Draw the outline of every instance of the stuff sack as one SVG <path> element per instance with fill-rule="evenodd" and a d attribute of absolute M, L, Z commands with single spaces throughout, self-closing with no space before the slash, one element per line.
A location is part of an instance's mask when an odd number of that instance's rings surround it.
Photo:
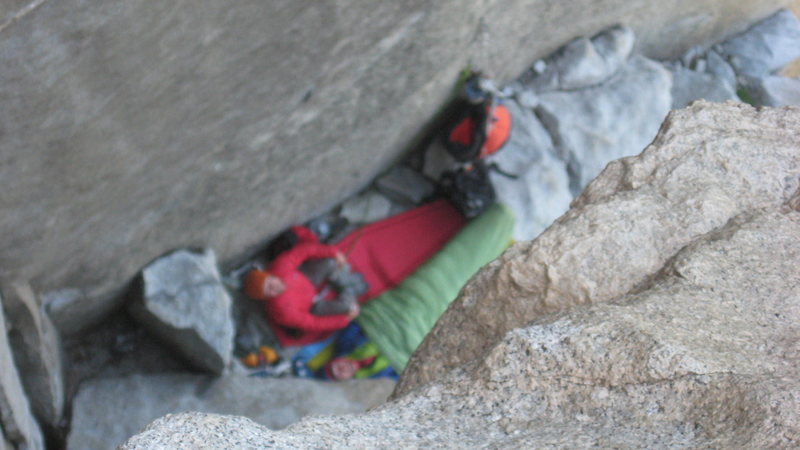
<path fill-rule="evenodd" d="M 481 160 L 470 164 L 463 165 L 457 169 L 443 173 L 439 182 L 439 186 L 452 205 L 467 218 L 477 217 L 495 203 L 496 195 L 494 188 L 489 179 L 489 169 Z"/>

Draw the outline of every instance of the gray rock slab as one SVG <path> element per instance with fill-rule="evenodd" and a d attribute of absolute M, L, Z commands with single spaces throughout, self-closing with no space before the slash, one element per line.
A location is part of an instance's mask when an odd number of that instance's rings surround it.
<path fill-rule="evenodd" d="M 606 30 L 591 38 L 578 38 L 568 44 L 547 60 L 544 72 L 533 80 L 530 86 L 535 92 L 543 92 L 555 90 L 571 90 L 584 88 L 600 84 L 618 71 L 630 56 L 635 40 L 634 32 L 628 27 L 619 26 Z"/>
<path fill-rule="evenodd" d="M 559 158 L 567 164 L 571 176 L 570 187 L 575 196 L 612 160 L 637 153 L 654 138 L 662 121 L 671 107 L 671 75 L 660 63 L 636 55 L 611 79 L 599 86 L 568 92 L 550 92 L 539 95 L 539 103 L 536 109 L 537 114 L 553 138 Z"/>
<path fill-rule="evenodd" d="M 206 376 L 183 374 L 146 375 L 135 375 L 127 377 L 93 380 L 83 383 L 74 401 L 72 425 L 68 439 L 68 448 L 82 449 L 97 448 L 113 448 L 141 430 L 147 424 L 164 415 L 192 411 L 245 416 L 263 426 L 273 429 L 283 428 L 309 415 L 345 414 L 358 413 L 383 403 L 396 383 L 388 379 L 358 380 L 340 383 L 297 379 L 261 378 L 231 375 L 215 379 Z"/>
<path fill-rule="evenodd" d="M 16 366 L 8 337 L 10 332 L 6 326 L 6 318 L 3 311 L 4 307 L 0 307 L 0 422 L 5 438 L 18 448 L 28 448 L 36 450 L 45 448 L 42 432 L 33 414 Z M 5 300 L 0 297 L 0 305 L 4 305 Z"/>
<path fill-rule="evenodd" d="M 744 103 L 717 103 L 698 102 L 687 108 L 671 112 L 653 143 L 637 156 L 614 161 L 573 202 L 569 211 L 529 244 L 515 245 L 497 260 L 483 268 L 466 286 L 418 349 L 419 359 L 413 355 L 401 379 L 398 392 L 405 393 L 473 360 L 509 330 L 528 324 L 548 313 L 565 310 L 573 306 L 611 301 L 631 291 L 659 271 L 681 249 L 700 237 L 712 233 L 740 215 L 766 208 L 779 208 L 792 198 L 800 186 L 800 111 L 796 109 L 756 109 Z M 461 330 L 456 334 L 448 333 L 448 328 Z M 494 298 L 503 298 L 509 301 L 495 302 Z M 512 259 L 520 263 L 505 264 Z"/>
<path fill-rule="evenodd" d="M 405 165 L 396 165 L 385 174 L 376 179 L 375 184 L 376 189 L 396 202 L 401 202 L 419 205 L 424 200 L 433 194 L 435 190 L 434 184 L 427 178 L 415 170 Z"/>
<path fill-rule="evenodd" d="M 533 60 L 543 57 L 576 36 L 588 36 L 619 23 L 632 24 L 640 47 L 651 57 L 670 58 L 692 44 L 720 39 L 728 29 L 770 12 L 787 0 L 666 0 L 572 0 L 545 4 L 540 0 L 519 0 L 478 2 L 398 0 L 359 8 L 347 0 L 272 2 L 259 1 L 155 2 L 143 0 L 0 1 L 0 176 L 3 200 L 0 204 L 0 266 L 9 278 L 31 280 L 36 294 L 69 287 L 82 290 L 84 297 L 68 310 L 70 321 L 52 316 L 65 333 L 76 332 L 119 305 L 111 301 L 145 264 L 172 249 L 207 243 L 224 262 L 255 249 L 292 223 L 301 223 L 349 197 L 392 163 L 448 99 L 459 72 L 468 66 L 485 72 L 502 82 L 518 76 Z"/>
<path fill-rule="evenodd" d="M 20 375 L 33 412 L 43 425 L 52 430 L 60 428 L 63 415 L 65 396 L 63 357 L 60 336 L 43 308 L 38 302 L 29 284 L 25 282 L 10 282 L 2 284 L 3 302 L 8 320 L 9 342 L 12 347 L 17 368 Z"/>
<path fill-rule="evenodd" d="M 506 103 L 513 118 L 513 128 L 508 142 L 499 152 L 487 158 L 487 162 L 496 164 L 503 171 L 517 177 L 510 178 L 495 171 L 490 172 L 490 179 L 495 189 L 498 201 L 508 205 L 514 213 L 516 221 L 513 235 L 516 240 L 529 240 L 536 236 L 568 209 L 572 196 L 569 189 L 569 180 L 565 163 L 554 156 L 555 151 L 549 135 L 530 109 L 522 107 L 514 100 Z"/>
<path fill-rule="evenodd" d="M 672 86 L 671 90 L 672 102 L 671 109 L 679 109 L 685 107 L 694 101 L 702 99 L 713 102 L 721 102 L 729 100 L 739 100 L 734 87 L 726 79 L 707 73 L 701 72 L 678 66 L 672 72 Z"/>
<path fill-rule="evenodd" d="M 41 301 L 52 321 L 59 330 L 76 330 L 81 328 L 82 324 L 87 323 L 87 314 L 94 318 L 88 322 L 92 322 L 97 318 L 104 316 L 107 312 L 106 309 L 108 305 L 98 306 L 98 312 L 86 311 L 88 305 L 94 303 L 85 294 L 81 289 L 65 287 L 45 292 L 40 295 Z M 119 303 L 119 300 L 115 301 L 108 300 L 107 303 Z"/>
<path fill-rule="evenodd" d="M 497 335 L 483 335 L 487 345 L 482 352 L 469 347 L 469 359 L 390 402 L 358 416 L 307 418 L 282 431 L 272 431 L 240 418 L 191 413 L 163 417 L 124 444 L 123 449 L 191 448 L 201 442 L 212 449 L 239 446 L 293 448 L 377 448 L 401 446 L 429 448 L 794 448 L 800 436 L 800 347 L 800 265 L 800 188 L 797 132 L 800 109 L 756 110 L 745 105 L 710 106 L 706 102 L 674 114 L 669 120 L 689 127 L 649 148 L 641 157 L 624 159 L 600 176 L 558 224 L 564 247 L 541 242 L 556 226 L 531 243 L 515 246 L 483 273 L 508 270 L 509 277 L 475 277 L 457 301 L 479 305 L 467 319 L 479 323 L 486 317 L 515 320 L 502 305 L 535 303 L 537 294 L 551 298 L 537 317 L 520 318 L 518 325 Z M 688 222 L 660 227 L 658 218 L 634 217 L 618 201 L 644 202 L 659 217 L 653 195 L 664 201 L 688 202 Z M 549 269 L 573 249 L 592 247 L 618 256 L 570 260 L 571 275 L 586 268 L 595 271 L 594 286 L 562 279 L 556 269 L 541 278 L 533 275 Z M 614 287 L 605 301 L 571 308 L 558 301 L 582 296 L 619 272 L 629 275 L 642 270 L 645 279 Z M 684 232 L 684 243 L 672 247 L 671 256 L 645 268 L 640 248 L 646 241 L 635 238 L 641 228 L 653 246 Z M 764 179 L 760 185 L 740 185 L 743 191 L 699 191 L 690 174 L 700 179 Z M 452 322 L 440 332 L 460 341 L 471 336 L 465 322 Z M 624 223 L 634 240 L 613 238 L 614 246 L 606 246 L 608 235 Z M 694 229 L 693 222 L 703 214 L 713 215 L 714 227 Z M 414 355 L 437 365 L 439 354 L 421 351 Z M 486 286 L 480 299 L 466 293 L 479 285 Z M 720 159 L 709 147 L 734 156 Z M 518 282 L 536 288 L 524 295 Z M 762 141 L 758 149 L 740 144 Z M 586 225 L 596 230 L 587 236 Z"/>
<path fill-rule="evenodd" d="M 729 85 L 734 87 L 737 86 L 737 76 L 735 71 L 728 61 L 718 52 L 712 48 L 705 54 L 706 62 L 706 67 L 705 71 L 710 74 L 726 81 Z"/>
<path fill-rule="evenodd" d="M 458 162 L 449 154 L 442 144 L 440 139 L 436 139 L 425 151 L 423 167 L 423 174 L 431 179 L 438 180 L 445 171 L 450 170 L 457 166 Z"/>
<path fill-rule="evenodd" d="M 340 216 L 346 218 L 351 224 L 364 224 L 374 222 L 389 217 L 392 213 L 392 208 L 393 204 L 391 200 L 381 193 L 373 189 L 370 189 L 355 196 L 349 199 L 342 204 L 340 212 Z"/>
<path fill-rule="evenodd" d="M 139 322 L 197 367 L 215 374 L 221 374 L 231 361 L 233 348 L 234 328 L 232 313 L 232 300 L 221 280 L 214 251 L 206 248 L 202 253 L 188 250 L 178 250 L 156 260 L 142 270 L 141 279 L 141 294 L 132 298 L 128 305 L 131 313 Z"/>
<path fill-rule="evenodd" d="M 756 105 L 778 107 L 796 105 L 800 105 L 800 78 L 793 78 L 777 76 L 767 76 L 760 78 L 742 77 L 742 85 L 750 99 Z"/>
<path fill-rule="evenodd" d="M 777 71 L 790 62 L 800 58 L 800 21 L 792 11 L 783 9 L 752 27 L 743 33 L 725 41 L 721 45 L 722 52 L 728 58 L 738 74 L 756 77 L 760 77 Z"/>

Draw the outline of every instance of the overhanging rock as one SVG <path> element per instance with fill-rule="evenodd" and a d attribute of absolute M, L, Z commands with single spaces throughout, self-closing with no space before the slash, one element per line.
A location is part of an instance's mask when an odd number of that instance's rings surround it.
<path fill-rule="evenodd" d="M 210 0 L 197 4 L 136 0 L 19 0 L 0 5 L 0 178 L 2 186 L 0 266 L 6 278 L 32 280 L 37 295 L 68 288 L 80 290 L 70 308 L 58 310 L 70 317 L 53 319 L 69 334 L 98 319 L 117 305 L 108 300 L 149 261 L 171 249 L 203 244 L 216 249 L 223 262 L 257 246 L 289 224 L 307 219 L 349 196 L 391 163 L 447 100 L 460 71 L 471 66 L 503 82 L 522 73 L 526 65 L 576 36 L 589 35 L 618 23 L 631 25 L 648 57 L 669 57 L 696 43 L 717 40 L 720 33 L 767 14 L 788 0 L 669 0 L 658 2 L 647 0 L 492 0 L 484 2 L 399 0 L 358 7 L 348 0 L 275 2 Z"/>

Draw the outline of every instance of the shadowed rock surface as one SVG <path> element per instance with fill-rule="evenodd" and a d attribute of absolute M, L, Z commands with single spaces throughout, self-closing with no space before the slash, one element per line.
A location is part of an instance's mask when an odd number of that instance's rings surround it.
<path fill-rule="evenodd" d="M 61 426 L 65 402 L 65 392 L 63 366 L 63 352 L 59 335 L 49 317 L 38 303 L 33 292 L 28 284 L 23 282 L 9 282 L 2 294 L 2 305 L 8 319 L 8 333 L 9 341 L 14 353 L 14 360 L 33 412 L 44 428 L 54 430 Z"/>
<path fill-rule="evenodd" d="M 613 162 L 574 202 L 571 210 L 533 242 L 517 244 L 473 278 L 414 357 L 396 393 L 398 399 L 360 416 L 309 418 L 276 433 L 241 418 L 192 413 L 163 417 L 121 447 L 126 449 L 255 446 L 348 448 L 394 445 L 453 447 L 710 447 L 793 448 L 800 439 L 800 347 L 800 240 L 800 108 L 755 109 L 743 104 L 698 104 L 670 115 L 653 144 L 640 155 Z"/>
<path fill-rule="evenodd" d="M 115 448 L 152 421 L 166 414 L 190 411 L 243 415 L 270 429 L 281 429 L 309 414 L 344 414 L 360 412 L 384 402 L 390 393 L 395 383 L 388 379 L 363 380 L 335 383 L 313 380 L 275 379 L 230 375 L 215 379 L 207 376 L 184 374 L 164 374 L 160 375 L 137 375 L 84 382 L 80 394 L 75 398 L 71 432 L 68 438 L 67 448 L 82 449 Z M 109 421 L 107 417 L 116 417 L 122 420 Z"/>
<path fill-rule="evenodd" d="M 0 442 L 2 445 L 7 440 L 16 447 L 36 449 L 44 449 L 44 438 L 41 430 L 31 410 L 30 403 L 26 395 L 19 372 L 16 367 L 12 350 L 9 344 L 9 334 L 6 324 L 6 318 L 2 307 L 0 307 L 0 426 L 3 438 Z"/>
<path fill-rule="evenodd" d="M 149 330 L 198 368 L 217 375 L 221 374 L 231 362 L 235 332 L 232 314 L 232 300 L 221 280 L 214 251 L 210 249 L 200 251 L 178 250 L 151 263 L 142 271 L 138 295 L 127 304 L 129 312 Z"/>
<path fill-rule="evenodd" d="M 29 280 L 37 296 L 55 290 L 69 294 L 52 313 L 61 331 L 72 333 L 101 318 L 117 305 L 108 300 L 148 262 L 174 248 L 208 246 L 215 249 L 223 262 L 254 248 L 286 226 L 308 218 L 352 194 L 392 162 L 448 98 L 460 71 L 470 66 L 504 81 L 522 72 L 528 62 L 545 55 L 576 36 L 589 35 L 618 23 L 631 24 L 646 55 L 669 58 L 695 43 L 716 40 L 767 14 L 788 0 L 671 0 L 659 3 L 646 0 L 527 0 L 475 2 L 406 0 L 365 6 L 349 1 L 316 2 L 206 1 L 151 2 L 143 0 L 14 0 L 0 5 L 0 178 L 2 184 L 0 265 L 3 278 Z"/>

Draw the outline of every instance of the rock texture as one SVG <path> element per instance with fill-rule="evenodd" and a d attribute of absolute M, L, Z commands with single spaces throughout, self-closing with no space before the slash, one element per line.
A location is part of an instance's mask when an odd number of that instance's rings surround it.
<path fill-rule="evenodd" d="M 9 287 L 3 291 L 3 304 L 8 320 L 9 342 L 13 350 L 15 362 L 34 414 L 50 430 L 60 428 L 64 410 L 65 395 L 63 363 L 63 357 L 60 338 L 56 329 L 43 309 L 38 303 L 32 290 L 28 283 L 20 282 L 5 283 Z"/>
<path fill-rule="evenodd" d="M 676 67 L 671 71 L 673 80 L 671 89 L 672 101 L 671 109 L 679 109 L 687 106 L 694 101 L 700 99 L 715 102 L 721 102 L 729 100 L 739 100 L 735 90 L 736 83 L 734 74 L 734 82 L 730 83 L 727 79 L 710 73 L 706 73 L 689 69 L 684 67 Z"/>
<path fill-rule="evenodd" d="M 788 0 L 670 0 L 663 2 L 616 0 L 524 0 L 479 2 L 402 0 L 363 7 L 345 0 L 328 2 L 220 1 L 156 3 L 144 0 L 14 0 L 0 5 L 0 178 L 2 182 L 0 266 L 6 278 L 30 280 L 37 294 L 72 288 L 80 290 L 67 321 L 54 316 L 65 332 L 74 332 L 117 306 L 107 301 L 149 261 L 172 248 L 206 245 L 216 249 L 224 261 L 260 244 L 288 224 L 309 218 L 351 194 L 388 165 L 447 98 L 459 71 L 471 66 L 504 81 L 522 72 L 525 65 L 576 36 L 589 35 L 618 23 L 631 24 L 648 56 L 671 57 L 692 44 L 712 40 L 754 18 L 762 17 Z"/>
<path fill-rule="evenodd" d="M 574 91 L 550 92 L 539 95 L 536 112 L 552 136 L 558 154 L 568 165 L 571 192 L 576 195 L 613 159 L 636 154 L 653 139 L 671 104 L 671 76 L 659 63 L 635 55 L 617 74 L 602 85 Z"/>
<path fill-rule="evenodd" d="M 44 448 L 44 441 L 41 429 L 33 415 L 17 369 L 14 360 L 12 350 L 9 344 L 4 308 L 0 307 L 0 423 L 3 436 L 2 443 L 7 440 L 18 448 L 27 448 L 36 450 Z M 4 303 L 4 299 L 0 299 L 0 306 Z"/>
<path fill-rule="evenodd" d="M 523 325 L 543 315 L 576 305 L 608 301 L 631 291 L 654 275 L 682 248 L 747 211 L 783 205 L 800 185 L 799 119 L 797 109 L 779 110 L 769 109 L 757 110 L 745 104 L 697 102 L 689 108 L 670 113 L 654 142 L 639 155 L 615 161 L 574 201 L 570 210 L 530 244 L 517 244 L 477 274 L 443 316 L 417 351 L 425 358 L 412 357 L 401 381 L 398 394 L 432 380 L 482 354 L 507 331 Z M 459 329 L 457 336 L 447 330 Z"/>
<path fill-rule="evenodd" d="M 517 177 L 512 178 L 494 171 L 490 172 L 490 180 L 495 189 L 498 201 L 508 206 L 515 213 L 515 227 L 513 235 L 516 240 L 529 240 L 536 236 L 567 210 L 573 197 L 569 188 L 569 179 L 566 162 L 558 158 L 551 137 L 530 108 L 523 107 L 516 101 L 510 101 L 506 103 L 513 118 L 514 124 L 509 140 L 501 151 L 488 158 L 489 164 L 494 163 L 504 172 Z"/>
<path fill-rule="evenodd" d="M 566 45 L 556 54 L 548 58 L 544 71 L 533 82 L 531 87 L 538 92 L 557 90 L 566 90 L 581 89 L 602 83 L 617 72 L 626 62 L 633 49 L 635 38 L 634 33 L 629 27 L 619 26 L 604 31 L 590 39 L 584 37 L 576 39 Z"/>
<path fill-rule="evenodd" d="M 587 447 L 795 448 L 800 437 L 800 347 L 800 265 L 800 135 L 800 109 L 758 110 L 739 104 L 714 105 L 701 102 L 671 115 L 653 145 L 640 155 L 612 163 L 576 201 L 570 211 L 533 242 L 517 245 L 473 279 L 415 356 L 419 366 L 407 369 L 396 400 L 361 416 L 306 419 L 282 432 L 273 432 L 244 419 L 193 413 L 163 417 L 124 444 L 122 449 L 191 448 L 201 442 L 207 447 L 264 446 L 311 448 L 383 447 L 401 442 L 410 447 L 576 448 Z"/>
<path fill-rule="evenodd" d="M 332 383 L 308 380 L 270 379 L 232 375 L 217 379 L 204 376 L 184 374 L 143 375 L 89 381 L 83 384 L 74 402 L 72 425 L 66 448 L 83 449 L 113 449 L 152 421 L 168 413 L 195 411 L 223 414 L 243 415 L 270 429 L 281 429 L 309 415 L 358 413 L 384 402 L 394 387 L 394 381 L 382 379 Z M 109 421 L 107 417 L 115 417 L 121 420 Z"/>
<path fill-rule="evenodd" d="M 771 106 L 775 107 L 795 105 L 800 105 L 800 78 L 789 78 L 777 76 L 768 76 L 761 78 L 744 78 L 743 85 L 752 101 L 759 105 Z"/>
<path fill-rule="evenodd" d="M 129 302 L 129 309 L 132 315 L 166 344 L 175 348 L 179 354 L 199 368 L 214 374 L 221 374 L 231 361 L 233 349 L 234 327 L 232 312 L 232 300 L 222 282 L 214 252 L 208 248 L 201 253 L 187 250 L 175 251 L 153 262 L 142 271 L 140 292 Z"/>
<path fill-rule="evenodd" d="M 746 32 L 724 42 L 721 46 L 722 51 L 730 61 L 737 73 L 753 77 L 761 77 L 779 70 L 789 63 L 800 58 L 800 21 L 789 9 L 784 9 L 753 26 Z"/>

